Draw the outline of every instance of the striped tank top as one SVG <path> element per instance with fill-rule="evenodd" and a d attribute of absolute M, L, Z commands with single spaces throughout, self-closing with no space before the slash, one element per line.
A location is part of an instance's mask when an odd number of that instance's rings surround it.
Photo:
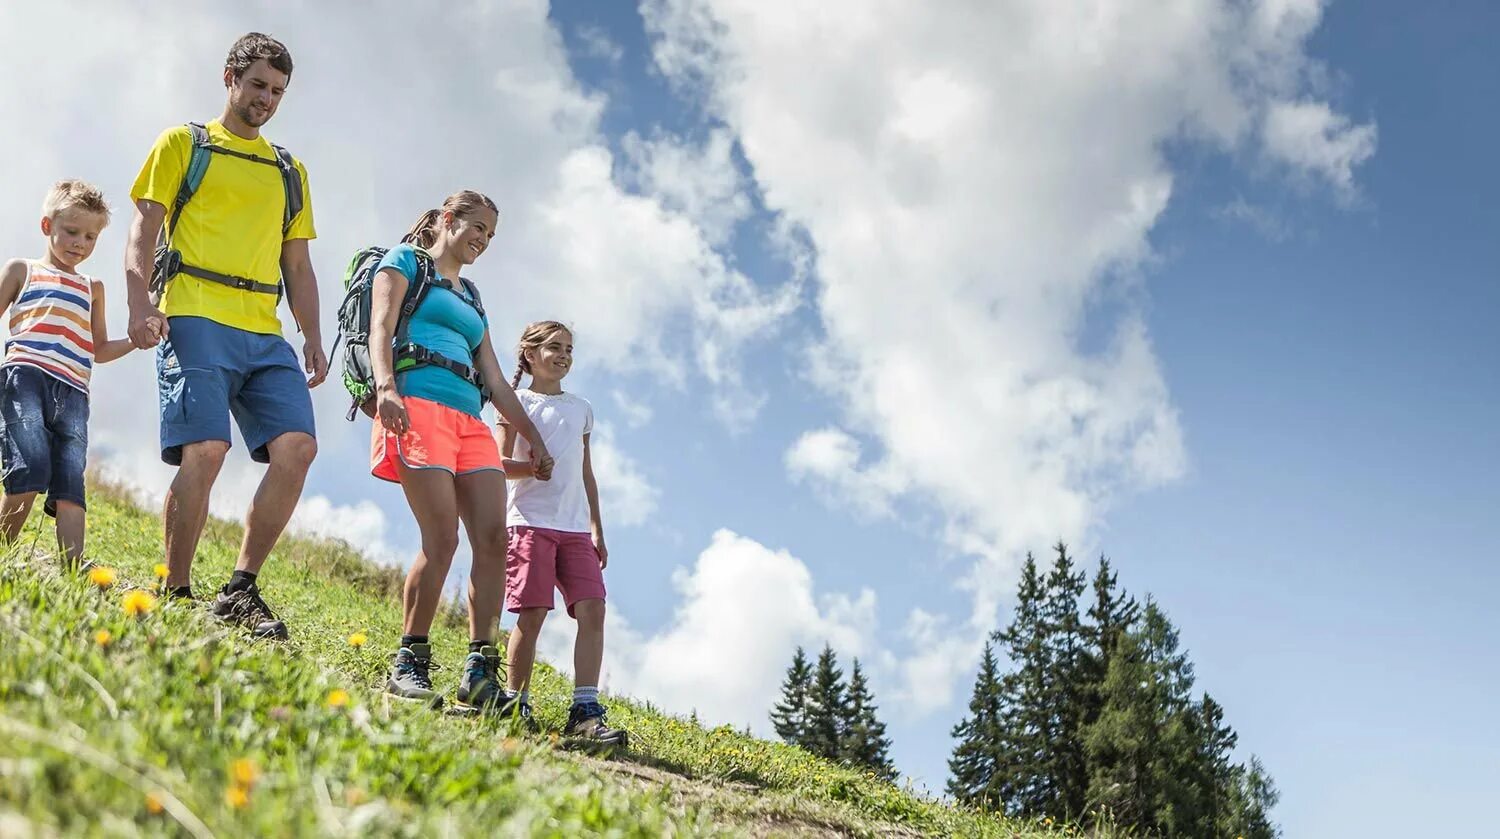
<path fill-rule="evenodd" d="M 90 277 L 61 271 L 36 260 L 26 260 L 27 275 L 9 312 L 9 338 L 5 344 L 4 366 L 17 365 L 32 366 L 87 393 L 94 354 L 91 323 L 92 286 Z"/>

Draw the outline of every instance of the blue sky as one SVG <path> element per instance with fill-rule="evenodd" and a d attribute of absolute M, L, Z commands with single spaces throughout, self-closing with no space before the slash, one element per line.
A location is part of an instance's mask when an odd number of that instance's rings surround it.
<path fill-rule="evenodd" d="M 34 252 L 35 208 L 48 182 L 67 173 L 97 180 L 118 206 L 155 132 L 220 107 L 215 68 L 232 37 L 253 27 L 284 38 L 299 66 L 270 136 L 303 157 L 313 185 L 327 338 L 343 259 L 356 245 L 397 236 L 418 212 L 459 186 L 485 189 L 502 205 L 503 233 L 476 269 L 503 356 L 524 321 L 550 316 L 576 323 L 579 365 L 567 384 L 595 403 L 611 555 L 610 686 L 707 719 L 760 727 L 793 645 L 830 643 L 868 668 L 904 773 L 938 790 L 984 634 L 1007 619 L 1018 556 L 1064 538 L 1085 558 L 1107 553 L 1129 591 L 1154 595 L 1179 626 L 1204 688 L 1225 705 L 1244 753 L 1261 755 L 1284 794 L 1276 813 L 1288 836 L 1463 834 L 1495 776 L 1488 696 L 1500 681 L 1489 645 L 1500 626 L 1485 597 L 1496 583 L 1500 390 L 1493 109 L 1500 66 L 1481 34 L 1500 23 L 1487 4 L 1318 3 L 1000 4 L 939 16 L 920 8 L 657 0 L 611 4 L 571 2 L 455 6 L 439 27 L 394 4 L 370 27 L 426 32 L 400 53 L 375 54 L 346 36 L 354 7 L 186 6 L 137 15 L 93 3 L 100 32 L 129 31 L 162 61 L 143 66 L 119 38 L 83 34 L 90 60 L 56 69 L 49 98 L 6 86 L 0 108 L 33 129 L 0 141 L 12 194 L 0 211 L 6 253 Z M 341 392 L 317 394 L 322 451 L 297 523 L 403 563 L 416 538 L 398 492 L 365 477 L 367 428 L 344 423 Z M 93 448 L 102 468 L 153 495 L 169 477 L 155 460 L 150 362 L 140 353 L 99 372 Z M 0 29 L 34 34 L 0 64 L 10 78 L 35 63 L 64 10 L 0 11 Z M 215 511 L 237 516 L 259 475 L 245 462 L 226 470 Z M 85 268 L 118 287 L 124 213 Z M 566 659 L 565 620 L 543 640 L 553 661 Z"/>

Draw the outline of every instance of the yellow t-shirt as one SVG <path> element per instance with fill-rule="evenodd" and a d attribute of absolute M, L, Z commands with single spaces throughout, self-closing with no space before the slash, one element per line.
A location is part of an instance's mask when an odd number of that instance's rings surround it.
<path fill-rule="evenodd" d="M 181 253 L 184 264 L 273 285 L 279 282 L 282 241 L 316 238 L 307 174 L 301 162 L 293 159 L 302 179 L 303 206 L 283 238 L 285 192 L 279 168 L 214 153 L 200 186 L 184 209 L 170 240 L 173 248 Z M 276 295 L 238 289 L 180 273 L 166 284 L 161 310 L 169 316 L 200 316 L 237 329 L 264 334 L 281 334 Z M 149 200 L 168 207 L 167 221 L 192 152 L 191 128 L 184 125 L 167 129 L 157 139 L 131 191 L 133 200 Z M 216 120 L 205 124 L 212 144 L 275 162 L 275 151 L 264 136 L 251 140 L 237 137 Z"/>

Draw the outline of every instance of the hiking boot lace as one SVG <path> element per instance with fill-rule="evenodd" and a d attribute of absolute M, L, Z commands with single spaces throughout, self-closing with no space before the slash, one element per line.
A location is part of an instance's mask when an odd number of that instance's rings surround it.
<path fill-rule="evenodd" d="M 430 672 L 434 670 L 441 670 L 440 666 L 430 658 L 421 658 L 413 656 L 401 662 L 398 668 L 400 676 L 408 677 L 420 688 L 424 690 L 432 690 L 432 684 Z"/>
<path fill-rule="evenodd" d="M 273 621 L 277 619 L 275 615 L 259 594 L 258 587 L 251 587 L 230 595 L 230 614 L 236 618 L 243 620 L 266 621 Z"/>

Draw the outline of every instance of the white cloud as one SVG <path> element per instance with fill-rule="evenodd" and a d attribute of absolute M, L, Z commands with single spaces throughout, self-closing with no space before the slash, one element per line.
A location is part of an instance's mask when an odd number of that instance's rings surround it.
<path fill-rule="evenodd" d="M 426 209 L 457 188 L 479 188 L 498 200 L 503 222 L 494 245 L 472 272 L 486 296 L 498 352 L 506 360 L 524 322 L 543 316 L 576 324 L 580 370 L 684 386 L 690 377 L 703 376 L 709 393 L 731 398 L 743 389 L 733 368 L 738 351 L 767 322 L 763 295 L 723 263 L 693 219 L 652 196 L 630 195 L 611 178 L 614 161 L 598 125 L 605 100 L 576 83 L 544 3 L 458 4 L 439 10 L 392 4 L 372 19 L 356 2 L 326 3 L 283 10 L 178 2 L 141 7 L 84 3 L 0 5 L 0 25 L 11 45 L 0 57 L 0 74 L 18 80 L 47 67 L 46 97 L 21 83 L 0 87 L 0 110 L 12 124 L 28 126 L 0 137 L 0 159 L 26 162 L 6 170 L 7 201 L 0 205 L 0 254 L 37 254 L 36 209 L 49 183 L 62 176 L 80 176 L 101 184 L 116 209 L 115 219 L 85 270 L 102 277 L 110 291 L 109 321 L 118 335 L 127 320 L 121 268 L 124 236 L 130 222 L 128 189 L 153 139 L 166 126 L 217 115 L 224 104 L 219 68 L 234 37 L 255 28 L 287 42 L 298 70 L 268 134 L 307 163 L 320 238 L 312 246 L 319 275 L 325 343 L 332 343 L 342 270 L 351 251 L 367 242 L 391 243 Z M 368 475 L 368 424 L 341 419 L 348 402 L 335 374 L 316 394 L 321 452 L 310 479 L 307 520 L 368 532 L 374 524 L 364 498 L 377 498 L 392 520 L 389 539 L 413 542 L 413 527 L 398 493 L 382 492 Z M 171 476 L 157 461 L 157 416 L 152 354 L 137 353 L 97 371 L 93 431 L 96 455 L 116 473 L 159 494 Z M 245 496 L 228 488 L 259 479 L 239 447 L 227 463 L 214 510 L 240 516 Z M 625 489 L 624 521 L 644 514 L 642 482 Z M 400 59 L 369 46 L 379 33 L 401 33 Z M 681 363 L 706 342 L 716 351 L 711 367 Z M 70 61 L 56 61 L 56 32 L 68 32 Z M 352 501 L 318 509 L 316 495 Z M 651 393 L 642 387 L 635 399 L 647 404 Z"/>
<path fill-rule="evenodd" d="M 655 513 L 661 493 L 643 474 L 638 464 L 616 446 L 612 430 L 607 424 L 598 424 L 590 437 L 590 455 L 600 493 L 601 512 L 607 525 L 631 526 L 645 524 Z"/>
<path fill-rule="evenodd" d="M 603 60 L 611 65 L 618 65 L 624 57 L 624 49 L 617 43 L 600 27 L 593 25 L 586 25 L 578 28 L 576 33 L 583 47 L 584 53 L 591 57 Z"/>
<path fill-rule="evenodd" d="M 1347 116 L 1336 113 L 1324 102 L 1275 102 L 1268 109 L 1263 130 L 1266 149 L 1272 157 L 1302 171 L 1324 178 L 1344 196 L 1354 192 L 1354 169 L 1374 155 L 1376 144 L 1376 127 L 1372 124 L 1355 125 Z"/>
<path fill-rule="evenodd" d="M 826 643 L 833 645 L 845 667 L 853 655 L 869 666 L 878 695 L 884 658 L 873 646 L 876 598 L 868 588 L 853 597 L 840 594 L 818 595 L 807 566 L 798 558 L 727 530 L 719 530 L 691 568 L 678 568 L 672 579 L 679 600 L 670 623 L 659 632 L 648 636 L 636 630 L 615 610 L 608 613 L 604 687 L 648 699 L 669 710 L 683 714 L 696 710 L 705 722 L 747 725 L 764 734 L 770 729 L 766 718 L 794 649 L 799 644 L 814 653 Z M 570 662 L 574 626 L 560 610 L 545 625 L 539 647 L 545 659 L 561 665 Z"/>
<path fill-rule="evenodd" d="M 650 422 L 654 415 L 653 410 L 650 405 L 621 390 L 618 389 L 611 391 L 611 397 L 621 417 L 629 428 L 639 428 Z"/>
<path fill-rule="evenodd" d="M 1228 222 L 1237 222 L 1248 226 L 1271 242 L 1278 243 L 1287 241 L 1293 234 L 1292 226 L 1268 207 L 1252 204 L 1241 196 L 1237 196 L 1234 200 L 1216 209 L 1213 214 L 1216 218 Z"/>
<path fill-rule="evenodd" d="M 787 454 L 792 474 L 871 511 L 902 497 L 935 505 L 946 517 L 946 544 L 976 558 L 961 584 L 974 596 L 965 624 L 934 615 L 913 616 L 920 654 L 908 664 L 907 684 L 941 705 L 956 673 L 968 670 L 978 638 L 994 626 L 1018 559 L 1026 549 L 1087 535 L 1117 494 L 1174 480 L 1188 465 L 1178 418 L 1138 306 L 1140 268 L 1153 258 L 1149 235 L 1174 191 L 1167 146 L 1185 142 L 1292 163 L 1344 189 L 1373 147 L 1373 126 L 1354 127 L 1315 96 L 1321 69 L 1304 51 L 1323 9 L 1317 0 L 969 4 L 955 9 L 894 2 L 758 3 L 751 0 L 645 0 L 642 6 L 657 65 L 678 90 L 701 99 L 708 117 L 732 131 L 765 204 L 809 242 L 825 342 L 811 353 L 811 378 L 842 406 L 844 427 L 858 430 L 868 451 L 839 429 L 809 432 Z M 1284 102 L 1315 103 L 1287 112 Z"/>
<path fill-rule="evenodd" d="M 627 167 L 627 178 L 644 193 L 659 197 L 667 207 L 683 212 L 699 224 L 710 243 L 719 246 L 726 242 L 737 224 L 749 216 L 752 209 L 743 178 L 732 156 L 733 139 L 726 130 L 711 131 L 700 147 L 680 138 L 661 135 L 648 140 L 633 132 L 623 138 L 622 145 Z"/>

